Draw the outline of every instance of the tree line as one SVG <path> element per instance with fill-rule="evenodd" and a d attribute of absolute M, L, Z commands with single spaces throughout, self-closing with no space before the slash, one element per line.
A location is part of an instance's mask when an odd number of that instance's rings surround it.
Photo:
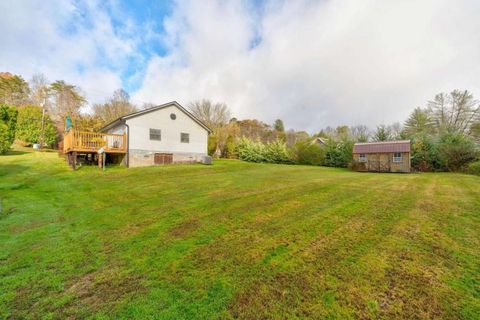
<path fill-rule="evenodd" d="M 480 104 L 469 91 L 453 90 L 451 93 L 439 93 L 423 107 L 416 107 L 403 123 L 398 122 L 389 125 L 381 124 L 372 130 L 366 125 L 327 127 L 312 135 L 304 131 L 285 130 L 283 122 L 280 118 L 270 125 L 255 119 L 238 120 L 230 117 L 231 113 L 224 103 L 213 103 L 207 100 L 194 102 L 189 107 L 191 112 L 214 130 L 209 139 L 209 153 L 215 157 L 234 158 L 255 162 L 290 163 L 344 167 L 351 165 L 353 145 L 358 142 L 401 140 L 410 140 L 412 151 L 412 168 L 418 171 L 457 171 L 468 170 L 480 173 L 479 153 L 480 137 Z"/>
<path fill-rule="evenodd" d="M 453 90 L 451 93 L 439 93 L 423 107 L 416 107 L 403 123 L 397 122 L 389 125 L 381 124 L 372 130 L 366 125 L 327 127 L 312 135 L 305 131 L 286 130 L 282 119 L 277 119 L 271 125 L 256 119 L 236 119 L 226 104 L 207 100 L 194 101 L 188 105 L 189 110 L 213 130 L 208 142 L 208 153 L 214 157 L 233 158 L 258 162 L 292 163 L 341 167 L 347 167 L 351 164 L 353 144 L 359 142 L 398 140 L 409 139 L 412 143 L 412 166 L 415 170 L 424 171 L 448 170 L 453 171 L 465 170 L 469 166 L 478 166 L 480 135 L 480 104 L 469 91 Z M 0 72 L 0 153 L 6 152 L 14 141 L 19 144 L 28 146 L 43 139 L 45 146 L 54 147 L 63 131 L 65 117 L 70 116 L 76 129 L 88 131 L 96 131 L 112 120 L 140 109 L 153 106 L 152 104 L 134 105 L 125 89 L 117 89 L 104 103 L 96 104 L 87 112 L 87 101 L 81 89 L 62 80 L 49 82 L 44 75 L 35 75 L 28 83 L 21 76 Z"/>
<path fill-rule="evenodd" d="M 121 88 L 117 90 L 103 103 L 93 105 L 89 113 L 86 109 L 87 101 L 85 96 L 80 88 L 61 80 L 49 82 L 45 76 L 41 74 L 34 75 L 31 80 L 27 82 L 21 76 L 1 71 L 0 76 L 0 154 L 6 152 L 14 142 L 27 147 L 42 140 L 46 147 L 55 147 L 64 129 L 65 118 L 69 115 L 75 128 L 86 131 L 96 131 L 109 122 L 125 114 L 137 111 L 140 108 L 132 103 L 127 92 Z"/>

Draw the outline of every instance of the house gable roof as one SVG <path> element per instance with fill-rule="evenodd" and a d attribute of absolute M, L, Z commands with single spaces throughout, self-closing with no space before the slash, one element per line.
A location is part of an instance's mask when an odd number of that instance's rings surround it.
<path fill-rule="evenodd" d="M 397 141 L 388 141 L 365 143 L 355 143 L 353 149 L 353 154 L 363 153 L 367 154 L 368 153 L 382 153 L 405 152 L 410 152 L 410 140 L 399 140 Z"/>
<path fill-rule="evenodd" d="M 172 101 L 167 103 L 146 109 L 125 115 L 109 123 L 102 128 L 101 131 L 104 131 L 123 123 L 127 120 L 133 118 L 152 112 L 172 106 L 176 107 L 194 121 L 210 133 L 213 131 L 190 112 L 182 106 L 176 101 Z"/>

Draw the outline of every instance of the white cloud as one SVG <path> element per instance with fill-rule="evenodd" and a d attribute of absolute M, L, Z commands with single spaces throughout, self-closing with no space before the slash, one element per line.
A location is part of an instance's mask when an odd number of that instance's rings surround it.
<path fill-rule="evenodd" d="M 370 125 L 402 121 L 415 106 L 422 105 L 436 93 L 457 88 L 468 89 L 480 96 L 480 65 L 477 60 L 480 55 L 479 21 L 480 2 L 436 0 L 414 1 L 378 1 L 333 0 L 320 2 L 304 1 L 268 2 L 260 12 L 240 2 L 191 1 L 178 3 L 171 17 L 165 21 L 166 33 L 163 38 L 169 50 L 169 55 L 153 57 L 150 61 L 141 87 L 133 97 L 139 100 L 162 102 L 173 99 L 186 104 L 193 99 L 209 98 L 226 102 L 240 118 L 255 117 L 270 122 L 280 116 L 289 127 L 314 131 L 328 125 L 364 123 Z M 262 39 L 257 46 L 251 47 L 256 38 Z"/>
<path fill-rule="evenodd" d="M 101 2 L 91 1 L 82 4 L 72 1 L 21 1 L 14 5 L 8 1 L 2 1 L 0 5 L 0 10 L 5 13 L 0 20 L 0 42 L 2 46 L 0 53 L 0 70 L 20 74 L 28 80 L 34 73 L 43 73 L 52 81 L 61 79 L 79 86 L 84 91 L 91 102 L 100 101 L 116 89 L 122 86 L 120 72 L 129 57 L 135 54 L 135 44 L 131 37 L 121 34 L 120 30 L 114 28 L 109 13 L 101 6 Z"/>

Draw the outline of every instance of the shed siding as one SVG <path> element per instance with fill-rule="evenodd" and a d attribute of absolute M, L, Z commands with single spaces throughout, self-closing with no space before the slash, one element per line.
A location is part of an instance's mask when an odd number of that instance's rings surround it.
<path fill-rule="evenodd" d="M 359 162 L 359 158 L 360 154 L 358 153 L 353 154 L 353 160 L 359 163 L 359 171 L 374 171 L 397 172 L 410 172 L 411 165 L 410 160 L 410 153 L 406 152 L 402 152 L 402 162 L 393 162 L 393 157 L 394 153 L 370 153 L 366 154 L 367 162 L 363 163 Z"/>

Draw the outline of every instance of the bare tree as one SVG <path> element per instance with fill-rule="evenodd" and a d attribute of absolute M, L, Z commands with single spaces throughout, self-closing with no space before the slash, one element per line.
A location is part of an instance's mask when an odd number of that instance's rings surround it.
<path fill-rule="evenodd" d="M 393 140 L 398 140 L 402 138 L 402 133 L 403 129 L 402 125 L 398 122 L 395 122 L 387 127 L 389 132 L 390 132 L 390 139 Z"/>
<path fill-rule="evenodd" d="M 93 105 L 94 115 L 99 118 L 105 123 L 107 123 L 127 114 L 138 111 L 138 109 L 135 105 L 131 103 L 129 95 L 124 89 L 119 89 L 114 92 L 112 97 L 106 103 Z"/>
<path fill-rule="evenodd" d="M 49 84 L 47 78 L 42 74 L 36 74 L 31 77 L 30 83 L 30 100 L 33 105 L 38 106 L 47 107 L 49 90 Z"/>
<path fill-rule="evenodd" d="M 215 131 L 215 128 L 223 126 L 230 120 L 231 115 L 230 111 L 225 103 L 213 103 L 212 101 L 204 99 L 204 100 L 192 102 L 188 106 L 193 115 L 205 123 L 210 128 Z"/>
<path fill-rule="evenodd" d="M 478 101 L 474 99 L 473 95 L 466 90 L 462 91 L 458 90 L 454 90 L 448 94 L 444 93 L 437 94 L 433 100 L 428 102 L 428 106 L 436 126 L 440 132 L 448 131 L 463 134 L 469 134 L 472 124 L 480 120 L 480 107 Z"/>
<path fill-rule="evenodd" d="M 370 131 L 368 127 L 364 125 L 358 125 L 350 127 L 350 134 L 354 140 L 354 141 L 359 142 L 368 142 L 368 141 L 370 137 Z"/>
<path fill-rule="evenodd" d="M 152 108 L 156 106 L 156 104 L 148 102 L 144 102 L 141 107 L 142 110 L 143 108 L 143 110 Z"/>

